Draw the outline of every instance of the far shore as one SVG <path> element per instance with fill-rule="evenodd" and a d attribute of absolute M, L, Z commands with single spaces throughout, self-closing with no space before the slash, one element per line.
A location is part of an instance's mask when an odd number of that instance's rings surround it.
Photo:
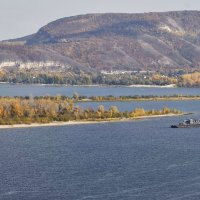
<path fill-rule="evenodd" d="M 175 84 L 172 84 L 168 85 L 130 85 L 125 87 L 137 87 L 135 88 L 140 87 L 153 88 L 174 88 L 178 86 Z"/>
<path fill-rule="evenodd" d="M 61 122 L 55 121 L 57 122 L 43 123 L 39 123 L 23 124 L 5 125 L 0 125 L 0 129 L 4 129 L 19 128 L 26 128 L 39 127 L 43 127 L 60 126 L 77 125 L 92 124 L 103 123 L 120 122 L 127 122 L 142 119 L 156 118 L 165 117 L 172 117 L 185 115 L 192 114 L 190 113 L 182 113 L 180 114 L 171 114 L 159 115 L 143 116 L 131 118 L 112 118 L 105 120 L 104 119 L 100 120 L 93 120 L 95 121 L 90 120 L 86 121 L 87 120 L 77 121 L 73 121 Z"/>
<path fill-rule="evenodd" d="M 0 82 L 0 84 L 4 84 L 17 85 L 28 85 L 45 86 L 53 86 L 57 87 L 61 86 L 66 87 L 72 86 L 73 87 L 120 87 L 137 88 L 176 88 L 177 86 L 176 84 L 164 85 L 112 85 L 100 84 L 84 85 L 76 85 L 60 84 L 50 84 L 34 83 L 27 84 L 19 83 L 2 82 Z"/>
<path fill-rule="evenodd" d="M 150 101 L 198 101 L 200 100 L 200 96 L 182 96 L 176 97 L 170 96 L 168 97 L 155 97 L 145 98 L 139 97 L 141 98 L 135 98 L 119 99 L 121 98 L 117 99 L 118 98 L 114 99 L 104 99 L 100 100 L 86 99 L 79 100 L 77 101 L 78 103 L 93 102 L 133 102 Z"/>

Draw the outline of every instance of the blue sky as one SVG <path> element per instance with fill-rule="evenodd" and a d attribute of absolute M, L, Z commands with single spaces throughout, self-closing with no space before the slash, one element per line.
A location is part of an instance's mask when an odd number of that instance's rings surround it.
<path fill-rule="evenodd" d="M 19 37 L 27 35 L 35 32 L 41 27 L 49 22 L 59 18 L 81 14 L 92 13 L 120 12 L 121 13 L 137 13 L 159 11 L 184 10 L 200 10 L 200 0 L 0 0 L 0 40 Z"/>

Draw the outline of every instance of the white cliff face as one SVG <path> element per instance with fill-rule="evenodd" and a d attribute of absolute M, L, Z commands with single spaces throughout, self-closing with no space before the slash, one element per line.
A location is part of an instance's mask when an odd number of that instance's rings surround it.
<path fill-rule="evenodd" d="M 0 63 L 0 70 L 1 68 L 12 67 L 17 67 L 19 69 L 35 69 L 40 68 L 57 67 L 62 67 L 69 68 L 72 66 L 65 64 L 61 63 L 52 61 L 46 61 L 42 62 L 44 61 L 38 62 L 29 62 L 13 61 L 5 61 Z"/>
<path fill-rule="evenodd" d="M 19 68 L 22 69 L 28 69 L 37 68 L 46 67 L 50 67 L 54 66 L 56 67 L 60 67 L 61 65 L 62 64 L 51 61 L 47 61 L 49 62 L 30 62 L 20 63 Z"/>
<path fill-rule="evenodd" d="M 158 27 L 162 30 L 167 32 L 171 32 L 170 33 L 174 31 L 168 26 L 164 25 L 160 27 Z"/>
<path fill-rule="evenodd" d="M 167 32 L 177 35 L 182 36 L 186 34 L 182 27 L 174 20 L 172 18 L 168 17 L 167 20 L 167 22 L 165 23 L 161 23 L 159 27 L 159 29 L 165 32 Z"/>
<path fill-rule="evenodd" d="M 174 27 L 174 28 L 176 31 L 177 32 L 184 34 L 185 34 L 185 32 L 183 28 L 180 26 L 182 25 L 180 25 L 173 19 L 169 17 L 168 16 L 167 20 L 170 26 Z"/>
<path fill-rule="evenodd" d="M 4 61 L 6 62 L 1 62 L 0 64 L 0 68 L 9 67 L 13 67 L 17 66 L 17 63 L 13 61 Z"/>

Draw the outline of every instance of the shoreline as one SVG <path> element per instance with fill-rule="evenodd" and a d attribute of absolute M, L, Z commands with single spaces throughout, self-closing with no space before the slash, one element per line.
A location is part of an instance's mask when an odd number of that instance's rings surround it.
<path fill-rule="evenodd" d="M 6 84 L 11 85 L 25 85 L 46 86 L 64 87 L 114 87 L 131 88 L 176 88 L 179 87 L 175 84 L 165 85 L 112 85 L 100 84 L 84 85 L 76 85 L 60 84 L 50 84 L 34 83 L 36 84 L 32 83 L 27 84 L 19 83 L 2 82 L 0 82 L 0 86 L 1 84 L 4 85 Z"/>
<path fill-rule="evenodd" d="M 191 96 L 191 97 L 182 96 L 184 97 L 170 97 L 166 98 L 162 97 L 148 98 L 140 98 L 136 99 L 138 98 L 133 99 L 135 98 L 125 99 L 114 99 L 108 100 L 110 99 L 103 100 L 99 100 L 85 99 L 79 100 L 76 102 L 74 103 L 81 103 L 96 102 L 100 102 L 98 103 L 105 102 L 136 102 L 153 101 L 199 101 L 200 99 L 200 95 L 198 98 L 197 96 L 195 97 Z"/>
<path fill-rule="evenodd" d="M 131 85 L 125 87 L 141 88 L 175 88 L 178 86 L 175 84 L 171 84 L 167 85 Z"/>
<path fill-rule="evenodd" d="M 59 122 L 41 123 L 22 124 L 4 125 L 0 125 L 0 129 L 5 129 L 22 128 L 26 128 L 43 127 L 52 127 L 61 126 L 78 125 L 95 124 L 104 123 L 121 122 L 128 122 L 143 119 L 147 119 L 165 117 L 177 117 L 179 116 L 191 114 L 192 113 L 182 113 L 180 114 L 171 114 L 159 115 L 143 116 L 131 118 L 112 118 L 105 120 L 104 119 L 100 120 L 93 121 L 87 120 L 89 121 L 84 120 L 80 121 L 75 121 Z"/>

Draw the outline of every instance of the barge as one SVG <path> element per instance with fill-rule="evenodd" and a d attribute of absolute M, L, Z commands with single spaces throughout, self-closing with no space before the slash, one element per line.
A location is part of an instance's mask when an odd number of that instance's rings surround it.
<path fill-rule="evenodd" d="M 185 120 L 177 125 L 171 125 L 171 128 L 189 128 L 200 127 L 200 119 L 189 119 Z"/>

